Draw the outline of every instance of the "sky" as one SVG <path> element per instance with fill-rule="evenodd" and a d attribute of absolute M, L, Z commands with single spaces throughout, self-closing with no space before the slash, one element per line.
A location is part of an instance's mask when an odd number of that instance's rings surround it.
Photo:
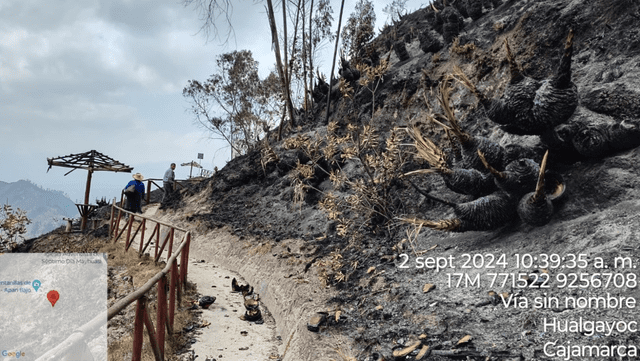
<path fill-rule="evenodd" d="M 196 124 L 182 91 L 190 78 L 203 81 L 216 71 L 215 60 L 218 55 L 236 50 L 249 49 L 260 65 L 260 74 L 263 78 L 276 66 L 264 4 L 248 0 L 234 1 L 230 20 L 234 31 L 225 46 L 220 40 L 207 40 L 200 30 L 202 23 L 194 6 L 185 7 L 180 0 L 1 0 L 0 5 L 0 181 L 9 182 L 28 179 L 44 188 L 64 191 L 74 202 L 83 203 L 88 171 L 76 170 L 65 176 L 69 168 L 53 167 L 47 172 L 47 159 L 94 149 L 132 167 L 146 178 L 160 178 L 172 162 L 177 163 L 176 179 L 188 179 L 190 169 L 179 165 L 197 159 L 197 153 L 205 153 L 201 164 L 205 169 L 222 168 L 229 160 L 230 150 L 221 140 L 215 140 Z M 121 189 L 133 178 L 131 173 L 93 172 L 89 202 L 102 197 L 119 197 Z M 333 46 L 326 46 L 318 62 L 323 73 L 329 74 Z M 381 11 L 389 1 L 373 1 L 377 17 L 376 28 L 381 28 L 387 16 Z M 427 0 L 407 0 L 407 10 L 416 10 L 424 6 Z M 334 28 L 337 28 L 340 1 L 332 0 Z M 347 0 L 342 22 L 353 12 L 356 0 Z M 226 25 L 221 22 L 219 31 L 226 34 Z"/>

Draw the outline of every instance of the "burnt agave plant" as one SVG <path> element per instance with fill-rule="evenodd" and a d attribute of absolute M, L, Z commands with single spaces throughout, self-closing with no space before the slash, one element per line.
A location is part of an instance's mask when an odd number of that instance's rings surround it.
<path fill-rule="evenodd" d="M 517 206 L 518 203 L 516 198 L 506 192 L 498 191 L 470 202 L 458 203 L 454 203 L 443 200 L 426 193 L 421 193 L 430 199 L 450 206 L 454 209 L 455 218 L 437 221 L 425 220 L 415 218 L 411 219 L 404 218 L 400 219 L 405 222 L 421 225 L 432 229 L 455 232 L 495 230 L 507 224 L 515 219 Z"/>
<path fill-rule="evenodd" d="M 361 75 L 359 70 L 351 66 L 350 62 L 345 58 L 342 53 L 340 56 L 340 64 L 341 66 L 338 72 L 340 76 L 342 76 L 347 82 L 353 86 L 359 79 Z"/>
<path fill-rule="evenodd" d="M 549 222 L 553 213 L 554 207 L 550 198 L 546 195 L 544 183 L 544 178 L 548 154 L 548 150 L 544 156 L 541 164 L 537 184 L 534 192 L 530 192 L 523 196 L 518 205 L 517 212 L 521 219 L 526 223 L 535 226 L 543 226 Z"/>
<path fill-rule="evenodd" d="M 422 169 L 406 173 L 405 176 L 416 174 L 426 174 L 437 173 L 441 175 L 447 187 L 457 193 L 475 196 L 475 197 L 482 196 L 489 194 L 496 189 L 492 176 L 486 173 L 481 172 L 476 169 L 450 168 L 447 163 L 446 154 L 430 140 L 423 137 L 417 127 L 412 126 L 407 128 L 407 132 L 414 141 L 418 157 L 427 161 L 431 167 L 430 169 Z"/>
<path fill-rule="evenodd" d="M 540 135 L 569 119 L 578 105 L 578 94 L 576 85 L 571 81 L 571 61 L 573 49 L 573 32 L 570 31 L 566 41 L 564 53 L 555 75 L 551 78 L 540 81 L 525 76 L 517 65 L 506 40 L 507 59 L 510 65 L 510 81 L 502 96 L 496 99 L 490 99 L 480 92 L 476 88 L 459 69 L 455 71 L 457 78 L 477 96 L 485 109 L 488 117 L 494 122 L 500 124 L 504 130 L 510 133 L 520 135 Z"/>
<path fill-rule="evenodd" d="M 517 197 L 520 197 L 535 187 L 540 169 L 538 165 L 534 160 L 526 158 L 522 158 L 511 162 L 506 166 L 504 171 L 499 171 L 492 167 L 487 160 L 482 152 L 478 150 L 478 155 L 484 165 L 495 178 L 495 182 L 499 189 Z"/>
<path fill-rule="evenodd" d="M 480 0 L 466 0 L 467 12 L 469 16 L 470 17 L 474 20 L 475 20 L 479 19 L 482 15 L 482 1 Z"/>
<path fill-rule="evenodd" d="M 326 100 L 326 96 L 329 90 L 329 84 L 325 81 L 323 76 L 321 76 L 319 72 L 317 75 L 317 82 L 314 87 L 312 93 L 312 95 L 314 102 L 318 103 L 322 102 Z"/>
<path fill-rule="evenodd" d="M 450 100 L 451 88 L 447 81 L 441 83 L 438 100 L 444 112 L 443 118 L 447 120 L 451 127 L 448 127 L 438 121 L 432 120 L 436 123 L 452 132 L 458 140 L 461 146 L 461 155 L 460 164 L 456 164 L 458 168 L 485 170 L 483 163 L 478 156 L 477 152 L 481 151 L 489 162 L 499 169 L 503 169 L 503 165 L 505 154 L 503 147 L 487 138 L 478 136 L 473 136 L 463 131 L 450 104 Z"/>
<path fill-rule="evenodd" d="M 445 43 L 450 43 L 460 32 L 464 24 L 464 19 L 457 9 L 452 6 L 447 6 L 438 14 L 441 16 L 443 24 L 443 29 L 442 33 L 443 37 Z"/>
<path fill-rule="evenodd" d="M 578 153 L 584 156 L 592 158 L 600 158 L 614 152 L 634 148 L 640 145 L 640 122 L 623 121 L 611 124 L 581 125 L 578 130 L 573 136 L 571 142 Z"/>

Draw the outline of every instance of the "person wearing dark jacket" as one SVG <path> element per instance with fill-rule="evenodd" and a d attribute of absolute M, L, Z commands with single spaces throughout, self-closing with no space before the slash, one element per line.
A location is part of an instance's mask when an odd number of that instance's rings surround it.
<path fill-rule="evenodd" d="M 141 173 L 137 173 L 133 175 L 134 180 L 130 181 L 125 188 L 125 194 L 127 198 L 127 210 L 136 213 L 142 213 L 141 207 L 142 199 L 145 193 L 145 188 L 143 182 L 144 178 Z M 133 191 L 128 193 L 127 189 L 131 187 L 133 185 Z"/>

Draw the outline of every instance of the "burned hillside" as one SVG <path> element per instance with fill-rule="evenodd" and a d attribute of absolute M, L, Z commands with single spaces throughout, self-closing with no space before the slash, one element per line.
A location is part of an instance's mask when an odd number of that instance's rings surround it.
<path fill-rule="evenodd" d="M 639 156 L 640 133 L 640 5 L 630 0 L 465 1 L 438 1 L 387 26 L 354 57 L 341 60 L 340 76 L 330 83 L 318 80 L 312 109 L 302 109 L 279 141 L 275 132 L 250 153 L 235 158 L 213 176 L 181 195 L 168 207 L 177 212 L 193 198 L 205 199 L 211 211 L 185 215 L 186 220 L 210 228 L 229 226 L 237 235 L 273 245 L 292 238 L 305 240 L 305 247 L 286 256 L 298 259 L 305 275 L 318 276 L 325 285 L 339 290 L 330 306 L 342 312 L 320 327 L 320 336 L 338 332 L 351 338 L 357 360 L 413 360 L 428 345 L 431 359 L 554 359 L 543 352 L 545 342 L 616 345 L 640 344 L 634 332 L 589 335 L 543 332 L 542 318 L 638 319 L 637 309 L 582 309 L 561 307 L 503 306 L 504 299 L 550 295 L 560 298 L 607 294 L 618 297 L 640 297 L 638 286 L 608 289 L 556 287 L 545 291 L 536 280 L 564 274 L 560 268 L 505 264 L 499 271 L 528 277 L 523 287 L 482 283 L 481 287 L 451 286 L 451 273 L 413 266 L 417 256 L 463 259 L 462 254 L 511 259 L 518 255 L 583 255 L 587 264 L 579 271 L 600 274 L 596 259 L 613 268 L 615 257 L 637 257 L 640 226 Z M 484 264 L 461 272 L 473 277 L 488 274 Z M 327 94 L 331 99 L 327 123 Z"/>

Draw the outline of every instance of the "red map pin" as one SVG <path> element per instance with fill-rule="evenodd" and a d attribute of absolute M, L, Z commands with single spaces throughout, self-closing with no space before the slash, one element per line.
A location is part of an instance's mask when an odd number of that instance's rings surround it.
<path fill-rule="evenodd" d="M 56 302 L 58 301 L 60 296 L 59 295 L 58 291 L 52 290 L 47 293 L 47 298 L 50 302 L 52 305 L 52 307 L 54 307 Z"/>

